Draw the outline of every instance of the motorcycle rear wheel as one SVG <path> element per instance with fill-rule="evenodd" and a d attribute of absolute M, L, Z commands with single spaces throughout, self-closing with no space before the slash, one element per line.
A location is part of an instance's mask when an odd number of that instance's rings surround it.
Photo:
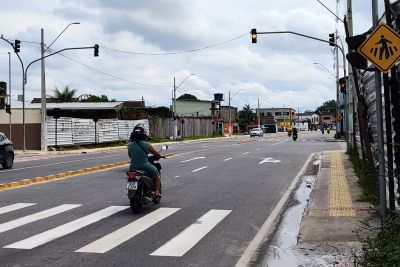
<path fill-rule="evenodd" d="M 136 214 L 141 212 L 143 206 L 142 201 L 142 188 L 138 188 L 138 189 L 135 194 L 131 199 L 130 197 L 130 207 L 133 213 Z"/>

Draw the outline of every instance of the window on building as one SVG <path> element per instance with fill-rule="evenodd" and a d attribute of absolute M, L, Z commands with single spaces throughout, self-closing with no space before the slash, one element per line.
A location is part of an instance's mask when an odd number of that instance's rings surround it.
<path fill-rule="evenodd" d="M 264 112 L 260 112 L 260 114 L 259 112 L 260 116 L 264 116 Z"/>
<path fill-rule="evenodd" d="M 283 116 L 284 115 L 288 116 L 289 114 L 289 112 L 283 112 Z"/>
<path fill-rule="evenodd" d="M 280 112 L 275 112 L 275 116 L 281 116 L 283 114 Z"/>
<path fill-rule="evenodd" d="M 323 117 L 324 120 L 330 120 L 332 118 L 328 117 Z"/>
<path fill-rule="evenodd" d="M 273 116 L 272 112 L 267 112 L 267 116 Z"/>

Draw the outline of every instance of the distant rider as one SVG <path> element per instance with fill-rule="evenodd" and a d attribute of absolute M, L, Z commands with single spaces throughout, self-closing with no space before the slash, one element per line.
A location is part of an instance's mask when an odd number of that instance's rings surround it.
<path fill-rule="evenodd" d="M 135 126 L 131 135 L 130 139 L 131 141 L 128 146 L 129 155 L 131 156 L 129 171 L 138 170 L 144 170 L 148 172 L 150 176 L 154 179 L 155 183 L 155 197 L 160 197 L 160 175 L 156 167 L 151 164 L 148 160 L 148 154 L 153 154 L 157 159 L 163 158 L 154 148 L 151 144 L 148 143 L 149 137 L 148 137 L 144 128 L 140 126 Z"/>

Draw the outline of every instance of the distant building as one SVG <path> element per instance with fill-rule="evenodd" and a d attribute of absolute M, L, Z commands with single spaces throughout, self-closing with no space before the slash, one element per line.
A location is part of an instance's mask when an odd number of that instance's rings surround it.
<path fill-rule="evenodd" d="M 321 124 L 324 125 L 331 125 L 335 123 L 335 114 L 330 112 L 321 112 L 320 116 L 321 120 Z"/>
<path fill-rule="evenodd" d="M 278 131 L 284 131 L 289 128 L 291 128 L 292 123 L 297 120 L 297 116 L 295 110 L 291 108 L 258 108 L 257 107 L 256 112 L 260 117 L 261 122 L 265 117 L 265 119 L 273 117 L 277 124 L 277 127 Z"/>
<path fill-rule="evenodd" d="M 215 107 L 215 102 L 213 101 L 203 100 L 181 99 L 177 99 L 176 102 L 176 115 L 181 117 L 202 116 L 212 116 L 216 114 L 213 110 L 214 105 Z"/>

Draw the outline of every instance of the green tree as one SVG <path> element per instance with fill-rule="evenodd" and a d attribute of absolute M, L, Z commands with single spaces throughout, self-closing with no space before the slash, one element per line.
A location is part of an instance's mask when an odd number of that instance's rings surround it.
<path fill-rule="evenodd" d="M 53 95 L 50 97 L 56 99 L 56 102 L 72 102 L 76 101 L 76 95 L 77 89 L 72 89 L 68 86 L 66 86 L 63 90 L 59 90 L 56 86 L 53 91 Z"/>
<path fill-rule="evenodd" d="M 88 99 L 86 99 L 81 102 L 114 102 L 117 100 L 113 99 L 109 100 L 108 97 L 109 96 L 103 95 L 98 96 L 89 94 L 87 98 Z"/>
<path fill-rule="evenodd" d="M 182 95 L 177 98 L 179 100 L 197 100 L 197 97 L 193 95 L 185 93 L 185 94 Z"/>
<path fill-rule="evenodd" d="M 335 112 L 336 110 L 336 102 L 335 100 L 331 100 L 323 103 L 322 106 L 318 107 L 315 112 L 319 114 L 319 113 L 324 112 Z"/>
<path fill-rule="evenodd" d="M 247 104 L 238 112 L 239 122 L 240 128 L 245 131 L 249 123 L 256 120 L 256 112 L 255 114 L 254 109 L 251 108 L 249 104 Z"/>

